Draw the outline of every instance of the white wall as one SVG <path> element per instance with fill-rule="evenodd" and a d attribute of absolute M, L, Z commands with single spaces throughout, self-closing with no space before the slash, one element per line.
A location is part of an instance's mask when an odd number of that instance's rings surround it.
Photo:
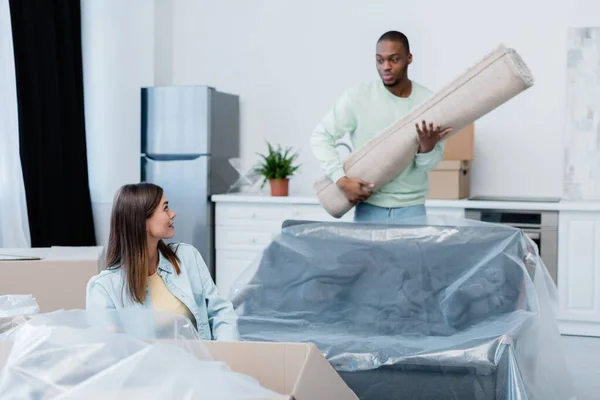
<path fill-rule="evenodd" d="M 90 188 L 97 242 L 106 246 L 108 237 L 110 212 L 114 193 L 122 184 L 140 182 L 140 139 L 141 119 L 140 88 L 158 83 L 169 84 L 171 77 L 171 0 L 165 0 L 81 0 L 82 28 L 82 41 L 87 150 Z"/>
<path fill-rule="evenodd" d="M 376 40 L 383 31 L 394 29 L 404 31 L 411 41 L 414 62 L 409 71 L 411 77 L 434 90 L 439 89 L 501 42 L 518 50 L 537 78 L 535 86 L 478 121 L 476 139 L 476 159 L 473 170 L 472 193 L 490 195 L 561 196 L 563 184 L 563 146 L 566 52 L 566 35 L 568 26 L 600 26 L 600 1 L 582 1 L 507 0 L 501 1 L 456 0 L 451 2 L 428 0 L 409 1 L 381 0 L 369 3 L 361 0 L 295 1 L 178 0 L 173 2 L 173 54 L 172 75 L 174 84 L 209 84 L 221 90 L 239 94 L 242 102 L 242 152 L 244 157 L 253 157 L 256 151 L 264 151 L 266 140 L 296 147 L 301 152 L 302 174 L 292 181 L 291 191 L 312 192 L 312 182 L 321 173 L 310 152 L 309 135 L 319 119 L 345 89 L 361 81 L 375 78 L 374 49 Z"/>
<path fill-rule="evenodd" d="M 310 151 L 309 136 L 316 123 L 345 89 L 364 80 L 377 78 L 373 62 L 375 41 L 382 32 L 392 29 L 404 31 L 409 36 L 415 58 L 409 76 L 434 90 L 439 89 L 501 42 L 518 49 L 535 74 L 537 85 L 478 121 L 472 194 L 558 196 L 562 194 L 562 141 L 564 126 L 566 35 L 568 26 L 600 26 L 600 3 L 594 0 L 556 1 L 552 7 L 542 0 L 530 0 L 517 5 L 517 0 L 495 1 L 457 0 L 450 2 L 427 0 L 409 1 L 381 0 L 369 4 L 361 0 L 298 1 L 176 0 L 82 0 L 82 35 L 88 162 L 94 216 L 99 244 L 106 244 L 111 203 L 115 191 L 124 183 L 139 181 L 140 113 L 140 90 L 142 86 L 162 84 L 207 84 L 241 96 L 242 128 L 242 156 L 250 158 L 265 150 L 264 140 L 293 146 L 300 151 L 302 169 L 291 185 L 292 192 L 312 192 L 312 183 L 321 173 Z"/>
<path fill-rule="evenodd" d="M 172 16 L 173 0 L 154 0 L 154 33 L 153 37 L 154 41 L 154 85 L 170 85 L 172 81 L 172 69 L 173 59 L 172 55 L 173 41 L 173 28 L 172 24 L 173 20 Z"/>

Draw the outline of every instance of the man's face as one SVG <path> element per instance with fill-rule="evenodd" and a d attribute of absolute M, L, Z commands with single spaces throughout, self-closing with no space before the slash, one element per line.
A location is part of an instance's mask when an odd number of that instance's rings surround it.
<path fill-rule="evenodd" d="M 385 86 L 390 87 L 395 86 L 407 77 L 407 70 L 408 66 L 412 61 L 412 56 L 401 42 L 384 40 L 377 44 L 376 51 L 376 64 L 378 72 Z"/>

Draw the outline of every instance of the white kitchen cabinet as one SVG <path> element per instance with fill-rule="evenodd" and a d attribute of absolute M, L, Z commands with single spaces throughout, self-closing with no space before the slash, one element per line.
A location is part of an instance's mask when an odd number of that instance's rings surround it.
<path fill-rule="evenodd" d="M 216 250 L 216 283 L 220 295 L 227 297 L 235 281 L 250 267 L 258 260 L 262 253 L 262 249 L 258 250 Z"/>
<path fill-rule="evenodd" d="M 215 213 L 216 217 L 215 221 L 216 225 L 231 226 L 261 227 L 271 229 L 275 226 L 280 225 L 282 221 L 293 218 L 293 205 L 284 203 L 280 204 L 260 203 L 239 203 L 235 202 L 227 203 L 217 203 Z"/>
<path fill-rule="evenodd" d="M 559 295 L 559 316 L 561 333 L 566 334 L 587 335 L 600 336 L 600 211 L 561 211 L 559 215 L 558 287 Z"/>
<path fill-rule="evenodd" d="M 290 202 L 273 203 L 268 201 L 264 203 L 252 202 L 216 202 L 215 216 L 216 283 L 220 294 L 228 297 L 233 284 L 244 271 L 258 261 L 263 249 L 270 244 L 279 233 L 283 222 L 290 219 L 321 221 L 336 221 L 319 204 L 306 204 Z M 354 212 L 350 211 L 340 221 L 352 221 Z"/>

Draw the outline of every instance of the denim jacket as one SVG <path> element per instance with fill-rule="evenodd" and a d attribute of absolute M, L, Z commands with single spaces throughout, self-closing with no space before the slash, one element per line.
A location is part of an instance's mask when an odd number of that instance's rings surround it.
<path fill-rule="evenodd" d="M 168 290 L 189 308 L 196 321 L 196 327 L 202 339 L 209 340 L 232 341 L 240 340 L 237 324 L 237 315 L 233 308 L 232 303 L 220 296 L 205 263 L 197 249 L 190 245 L 181 243 L 177 249 L 176 253 L 180 261 L 179 265 L 181 271 L 178 275 L 169 261 L 159 252 L 158 274 L 162 277 Z M 106 270 L 91 278 L 87 286 L 86 304 L 87 310 L 100 309 L 130 309 L 135 308 L 152 309 L 151 292 L 147 289 L 145 302 L 141 304 L 130 298 L 126 291 L 125 268 Z"/>

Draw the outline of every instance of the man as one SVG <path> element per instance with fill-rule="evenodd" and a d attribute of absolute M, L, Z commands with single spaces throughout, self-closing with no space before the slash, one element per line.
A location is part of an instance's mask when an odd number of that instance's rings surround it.
<path fill-rule="evenodd" d="M 396 178 L 373 193 L 372 184 L 353 177 L 345 176 L 343 165 L 335 148 L 335 142 L 349 132 L 354 149 L 358 150 L 385 128 L 403 117 L 432 96 L 432 92 L 408 78 L 407 70 L 412 61 L 408 38 L 398 31 L 389 31 L 380 37 L 376 46 L 376 67 L 381 79 L 361 85 L 344 93 L 331 110 L 318 125 L 312 135 L 311 142 L 313 152 L 325 174 L 330 177 L 345 194 L 349 201 L 355 204 L 355 221 L 394 221 L 405 217 L 425 215 L 425 199 L 429 189 L 428 172 L 437 166 L 442 159 L 444 146 L 441 140 L 451 130 L 423 121 L 415 126 L 419 142 L 419 149 L 413 162 Z"/>

